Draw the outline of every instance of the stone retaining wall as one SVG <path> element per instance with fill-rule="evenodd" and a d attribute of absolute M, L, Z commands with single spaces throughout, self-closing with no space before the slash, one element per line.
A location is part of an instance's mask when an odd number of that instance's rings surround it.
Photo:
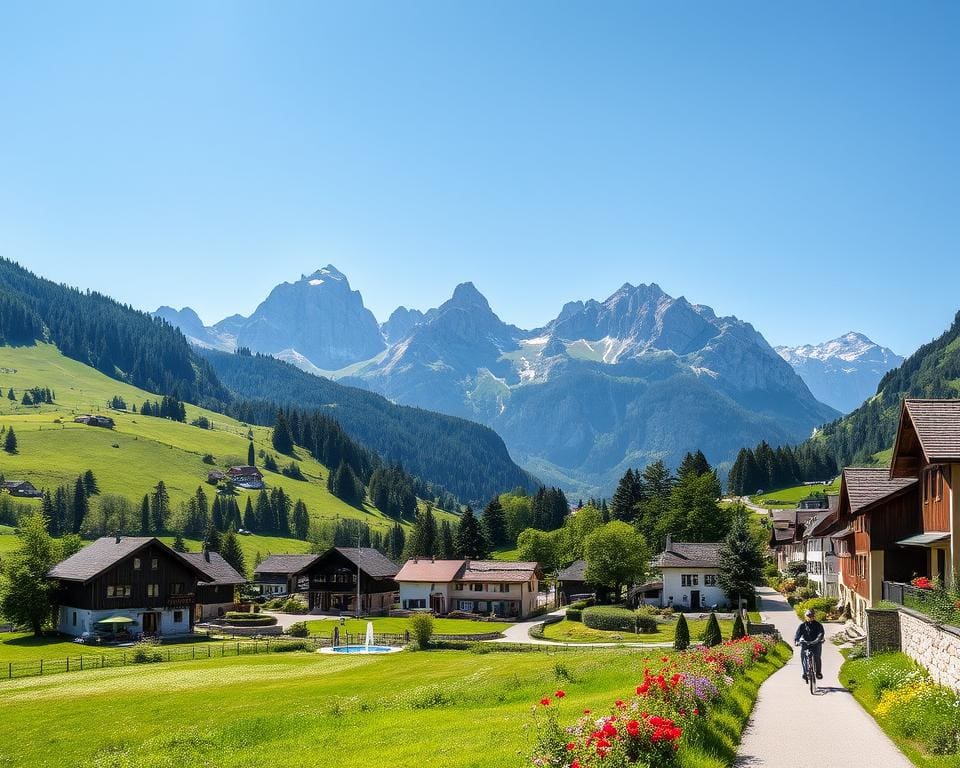
<path fill-rule="evenodd" d="M 937 626 L 924 616 L 908 609 L 900 609 L 900 649 L 926 668 L 935 681 L 960 691 L 960 629 L 948 626 Z"/>
<path fill-rule="evenodd" d="M 869 657 L 877 653 L 901 650 L 901 638 L 900 613 L 896 610 L 888 610 L 866 609 L 866 652 Z"/>

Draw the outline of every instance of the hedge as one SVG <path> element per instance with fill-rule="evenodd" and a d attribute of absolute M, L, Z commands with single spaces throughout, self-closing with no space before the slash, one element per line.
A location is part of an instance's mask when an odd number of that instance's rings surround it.
<path fill-rule="evenodd" d="M 277 620 L 274 616 L 236 612 L 227 612 L 224 617 L 224 620 L 227 625 L 252 627 L 269 626 L 277 625 Z"/>
<path fill-rule="evenodd" d="M 582 622 L 582 617 L 583 609 L 579 608 L 568 608 L 565 613 L 565 619 L 569 621 Z"/>
<path fill-rule="evenodd" d="M 588 627 L 600 630 L 626 632 L 653 633 L 657 631 L 657 620 L 652 616 L 623 608 L 608 606 L 595 606 L 582 610 L 582 623 Z"/>
<path fill-rule="evenodd" d="M 838 598 L 832 597 L 816 597 L 799 602 L 794 606 L 798 617 L 802 619 L 806 610 L 811 609 L 814 611 L 814 618 L 818 621 L 824 621 L 830 615 L 837 613 L 837 606 Z"/>

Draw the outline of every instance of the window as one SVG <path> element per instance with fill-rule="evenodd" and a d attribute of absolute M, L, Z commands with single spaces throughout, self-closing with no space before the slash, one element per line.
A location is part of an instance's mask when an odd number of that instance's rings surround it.
<path fill-rule="evenodd" d="M 117 585 L 113 586 L 107 586 L 107 598 L 114 598 L 130 597 L 131 593 L 131 587 L 128 585 Z"/>
<path fill-rule="evenodd" d="M 77 612 L 73 610 L 72 615 L 72 625 L 75 626 L 77 625 Z"/>
<path fill-rule="evenodd" d="M 172 583 L 170 586 L 170 593 L 173 595 L 179 595 L 183 593 L 183 587 L 184 587 L 183 583 Z"/>
<path fill-rule="evenodd" d="M 140 558 L 134 558 L 133 561 L 133 566 L 134 570 L 140 570 L 141 566 L 141 562 Z"/>
<path fill-rule="evenodd" d="M 499 592 L 504 593 L 508 593 L 510 590 L 510 584 L 505 583 L 501 583 L 499 586 Z"/>
<path fill-rule="evenodd" d="M 704 586 L 717 586 L 717 575 L 707 574 L 704 577 Z"/>
<path fill-rule="evenodd" d="M 159 584 L 147 584 L 147 597 L 159 597 Z"/>
<path fill-rule="evenodd" d="M 464 584 L 461 582 L 456 582 L 454 585 L 454 590 L 457 591 L 463 591 L 464 589 Z"/>
<path fill-rule="evenodd" d="M 177 610 L 179 611 L 174 611 L 174 623 L 178 623 L 178 624 L 183 622 L 183 611 Z"/>
<path fill-rule="evenodd" d="M 421 609 L 426 608 L 426 599 L 407 599 L 403 601 L 403 608 L 408 610 Z"/>
<path fill-rule="evenodd" d="M 471 591 L 479 592 L 484 590 L 484 585 L 481 583 L 474 583 L 469 586 Z"/>
<path fill-rule="evenodd" d="M 151 561 L 151 569 L 154 570 L 158 569 L 158 558 L 152 558 Z"/>
<path fill-rule="evenodd" d="M 461 611 L 469 612 L 473 612 L 473 602 L 468 600 L 457 600 L 457 609 Z"/>
<path fill-rule="evenodd" d="M 699 586 L 699 574 L 681 574 L 681 585 L 686 587 L 695 586 Z"/>

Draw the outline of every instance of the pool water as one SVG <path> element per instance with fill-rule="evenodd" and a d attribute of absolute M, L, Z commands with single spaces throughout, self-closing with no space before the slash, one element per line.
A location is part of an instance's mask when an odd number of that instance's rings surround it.
<path fill-rule="evenodd" d="M 349 645 L 345 646 L 340 646 L 332 649 L 333 653 L 354 654 L 364 654 L 368 653 L 375 654 L 390 653 L 398 649 L 385 646 L 376 646 Z"/>

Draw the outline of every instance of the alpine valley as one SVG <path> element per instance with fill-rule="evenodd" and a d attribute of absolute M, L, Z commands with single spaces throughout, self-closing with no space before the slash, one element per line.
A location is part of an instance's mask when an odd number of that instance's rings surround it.
<path fill-rule="evenodd" d="M 709 307 L 666 295 L 656 284 L 624 285 L 607 299 L 570 302 L 545 326 L 527 331 L 502 321 L 471 282 L 458 285 L 450 299 L 427 313 L 400 307 L 379 327 L 344 274 L 331 265 L 275 288 L 248 319 L 237 314 L 206 328 L 192 309 L 161 308 L 155 313 L 177 326 L 197 346 L 226 351 L 245 348 L 292 362 L 306 371 L 377 392 L 393 401 L 482 422 L 499 432 L 517 463 L 544 481 L 580 495 L 610 492 L 625 469 L 661 459 L 674 467 L 686 451 L 699 447 L 714 465 L 729 466 L 740 447 L 764 440 L 776 444 L 801 441 L 819 425 L 837 418 L 838 411 L 818 401 L 798 374 L 750 324 L 733 317 L 718 317 Z M 208 359 L 216 370 L 219 361 L 212 353 Z"/>

